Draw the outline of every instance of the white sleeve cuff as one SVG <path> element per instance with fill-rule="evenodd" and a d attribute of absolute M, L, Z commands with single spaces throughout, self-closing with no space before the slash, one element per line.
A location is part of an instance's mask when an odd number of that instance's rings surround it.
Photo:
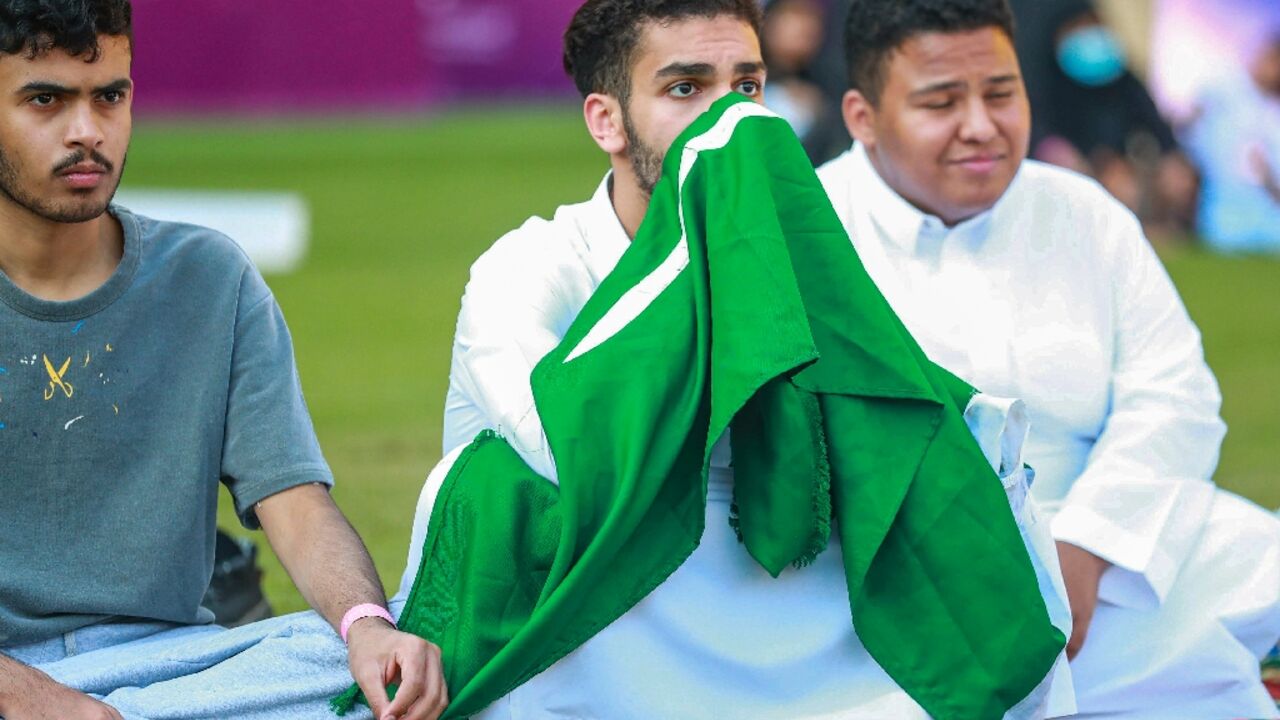
<path fill-rule="evenodd" d="M 1136 534 L 1081 505 L 1068 503 L 1052 520 L 1052 532 L 1055 540 L 1075 545 L 1113 564 L 1102 576 L 1099 588 L 1099 599 L 1118 606 L 1148 610 L 1157 608 L 1166 598 L 1177 576 L 1178 566 L 1171 556 L 1149 538 Z"/>

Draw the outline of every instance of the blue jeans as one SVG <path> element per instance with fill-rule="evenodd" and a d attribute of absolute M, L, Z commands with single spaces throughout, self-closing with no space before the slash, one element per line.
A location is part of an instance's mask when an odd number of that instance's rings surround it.
<path fill-rule="evenodd" d="M 106 623 L 85 628 L 47 641 L 2 649 L 3 654 L 43 671 L 61 683 L 99 699 L 117 709 L 128 720 L 166 720 L 212 718 L 235 718 L 245 720 L 334 720 L 327 701 L 351 685 L 345 646 L 329 625 L 313 611 L 278 617 L 230 630 L 214 626 L 180 626 L 152 622 Z M 360 705 L 347 717 L 367 720 L 372 714 Z"/>

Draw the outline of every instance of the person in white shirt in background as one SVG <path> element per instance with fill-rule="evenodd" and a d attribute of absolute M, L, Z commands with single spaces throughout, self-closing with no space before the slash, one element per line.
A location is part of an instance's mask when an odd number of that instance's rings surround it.
<path fill-rule="evenodd" d="M 1187 133 L 1187 145 L 1202 175 L 1198 230 L 1206 244 L 1215 251 L 1235 253 L 1280 253 L 1280 25 L 1253 58 L 1248 67 L 1206 86 L 1197 101 L 1195 115 Z"/>
<path fill-rule="evenodd" d="M 1057 541 L 1075 626 L 1068 646 L 1080 715 L 1092 718 L 1277 718 L 1276 706 L 1260 682 L 1258 661 L 1280 638 L 1280 520 L 1211 482 L 1225 430 L 1217 384 L 1204 359 L 1200 336 L 1135 216 L 1094 182 L 1069 171 L 1026 160 L 1030 115 L 1014 49 L 1007 0 L 855 0 L 846 24 L 851 87 L 843 101 L 844 119 L 856 142 L 852 150 L 820 168 L 819 175 L 872 278 L 931 359 L 987 392 L 1026 400 L 1032 426 L 1024 458 L 1036 470 L 1033 488 Z"/>

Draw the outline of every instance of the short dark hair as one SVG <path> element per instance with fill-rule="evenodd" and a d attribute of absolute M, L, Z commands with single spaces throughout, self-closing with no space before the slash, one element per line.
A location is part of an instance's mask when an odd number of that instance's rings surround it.
<path fill-rule="evenodd" d="M 906 42 L 917 35 L 934 32 L 953 33 L 996 27 L 1014 41 L 1014 17 L 1007 0 L 852 0 L 845 26 L 845 50 L 850 88 L 860 91 L 873 105 L 878 102 L 885 83 L 885 75 L 891 55 Z"/>
<path fill-rule="evenodd" d="M 5 0 L 0 6 L 0 54 L 16 55 L 21 54 L 34 58 L 55 48 L 89 61 L 96 61 L 100 52 L 98 40 L 99 35 L 132 37 L 131 8 L 129 0 Z"/>
<path fill-rule="evenodd" d="M 564 35 L 563 65 L 583 97 L 596 92 L 614 96 L 625 104 L 630 96 L 631 69 L 644 24 L 648 22 L 668 23 L 693 17 L 710 18 L 728 15 L 749 23 L 758 37 L 761 29 L 761 11 L 757 0 L 588 0 L 577 11 Z"/>

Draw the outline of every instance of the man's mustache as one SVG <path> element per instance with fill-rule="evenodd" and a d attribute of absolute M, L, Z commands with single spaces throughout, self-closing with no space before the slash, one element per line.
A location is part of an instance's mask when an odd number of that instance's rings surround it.
<path fill-rule="evenodd" d="M 53 174 L 59 174 L 73 167 L 78 164 L 85 162 L 86 158 L 86 153 L 83 151 L 78 151 L 58 163 L 53 170 Z M 104 168 L 107 173 L 114 171 L 114 164 L 99 152 L 95 150 L 87 155 L 88 159 Z"/>

